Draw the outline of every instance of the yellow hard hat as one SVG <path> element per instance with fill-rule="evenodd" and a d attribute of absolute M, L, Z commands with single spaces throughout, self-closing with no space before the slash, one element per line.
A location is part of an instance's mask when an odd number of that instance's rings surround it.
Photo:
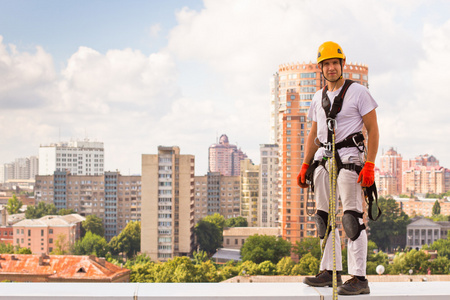
<path fill-rule="evenodd" d="M 345 56 L 341 48 L 337 43 L 330 41 L 324 43 L 319 47 L 317 57 L 317 63 L 319 63 L 325 60 L 332 58 L 337 58 L 345 60 Z"/>

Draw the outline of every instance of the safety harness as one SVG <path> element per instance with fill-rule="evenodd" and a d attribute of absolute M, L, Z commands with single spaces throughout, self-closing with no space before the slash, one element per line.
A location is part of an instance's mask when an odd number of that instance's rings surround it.
<path fill-rule="evenodd" d="M 332 106 L 327 94 L 328 87 L 326 85 L 322 91 L 322 106 L 326 115 L 327 119 L 328 134 L 326 143 L 319 142 L 318 146 L 325 148 L 325 155 L 322 160 L 312 162 L 306 173 L 306 178 L 311 184 L 311 189 L 314 193 L 314 170 L 320 165 L 325 166 L 328 159 L 334 155 L 336 160 L 337 174 L 343 169 L 354 171 L 359 175 L 362 169 L 362 166 L 353 163 L 343 164 L 338 152 L 339 149 L 350 147 L 356 147 L 361 153 L 365 152 L 364 135 L 360 132 L 354 133 L 345 138 L 342 142 L 336 143 L 334 149 L 332 138 L 336 124 L 336 116 L 341 111 L 345 95 L 350 85 L 354 83 L 354 81 L 346 79 L 339 94 L 335 97 Z M 368 216 L 372 221 L 376 221 L 381 216 L 382 212 L 378 204 L 378 196 L 375 182 L 372 186 L 363 188 L 365 198 L 368 205 Z M 374 219 L 372 212 L 373 202 L 375 202 L 377 207 L 377 215 Z"/>

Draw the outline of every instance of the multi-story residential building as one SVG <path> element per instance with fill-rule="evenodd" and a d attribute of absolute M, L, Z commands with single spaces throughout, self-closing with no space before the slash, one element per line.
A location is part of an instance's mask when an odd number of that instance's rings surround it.
<path fill-rule="evenodd" d="M 410 217 L 422 216 L 426 217 L 430 217 L 433 215 L 432 210 L 433 206 L 437 200 L 439 203 L 441 209 L 440 210 L 442 215 L 450 215 L 450 202 L 446 199 L 423 198 L 421 197 L 410 198 L 406 198 L 394 197 L 395 201 L 399 204 L 400 208 Z"/>
<path fill-rule="evenodd" d="M 105 172 L 101 175 L 73 175 L 66 171 L 55 171 L 53 175 L 36 176 L 35 194 L 36 202 L 43 201 L 48 204 L 54 204 L 57 209 L 68 208 L 84 216 L 93 214 L 103 219 L 105 230 L 105 237 L 108 241 L 114 236 L 118 234 L 125 228 L 127 223 L 131 221 L 140 221 L 141 217 L 141 176 L 124 176 L 117 172 Z"/>
<path fill-rule="evenodd" d="M 0 165 L 0 183 L 3 183 L 14 180 L 34 180 L 36 175 L 38 175 L 38 167 L 39 161 L 37 156 L 29 156 L 31 157 L 20 158 L 16 158 L 13 162 Z"/>
<path fill-rule="evenodd" d="M 104 147 L 103 142 L 92 142 L 87 139 L 83 141 L 65 142 L 54 143 L 49 145 L 41 145 L 39 149 L 39 175 L 51 175 L 56 171 L 68 171 L 72 174 L 77 175 L 101 175 L 104 171 Z"/>
<path fill-rule="evenodd" d="M 263 235 L 279 237 L 281 236 L 281 231 L 279 227 L 233 227 L 229 228 L 224 228 L 223 233 L 223 247 L 230 249 L 240 249 L 245 242 L 247 238 L 253 235 Z"/>
<path fill-rule="evenodd" d="M 195 205 L 194 209 L 195 223 L 196 223 L 206 216 L 218 213 L 225 217 L 226 219 L 240 216 L 240 176 L 226 176 L 222 175 L 218 172 L 209 172 L 204 176 L 195 176 Z"/>
<path fill-rule="evenodd" d="M 426 155 L 419 156 L 412 160 L 403 160 L 403 171 L 402 180 L 403 184 L 401 193 L 409 195 L 433 193 L 438 194 L 444 193 L 450 190 L 450 170 L 446 168 L 439 166 L 439 161 L 434 156 Z"/>
<path fill-rule="evenodd" d="M 209 172 L 218 172 L 225 176 L 240 176 L 240 164 L 241 160 L 246 159 L 247 155 L 240 149 L 235 145 L 230 144 L 227 135 L 223 134 L 220 138 L 218 143 L 214 144 L 209 147 Z"/>
<path fill-rule="evenodd" d="M 258 204 L 258 227 L 274 227 L 278 226 L 278 204 L 280 199 L 278 185 L 278 173 L 279 161 L 278 144 L 260 144 L 260 162 L 259 185 L 259 194 L 260 200 Z"/>
<path fill-rule="evenodd" d="M 12 224 L 13 225 L 16 223 L 25 219 L 25 214 L 23 213 L 16 214 L 10 215 L 8 214 L 6 209 L 4 207 L 0 212 L 0 243 L 7 244 L 13 244 L 13 239 L 14 237 Z"/>
<path fill-rule="evenodd" d="M 380 166 L 379 170 L 380 172 L 380 181 L 377 182 L 378 193 L 383 196 L 388 195 L 399 195 L 402 190 L 402 157 L 397 151 L 391 148 L 380 156 Z"/>
<path fill-rule="evenodd" d="M 170 147 L 158 146 L 158 154 L 142 154 L 142 210 L 141 233 L 141 251 L 148 254 L 152 260 L 166 261 L 176 256 L 190 255 L 194 247 L 194 182 L 195 160 L 194 155 L 180 155 L 180 148 L 176 146 Z"/>
<path fill-rule="evenodd" d="M 325 82 L 320 73 L 317 64 L 309 63 L 280 65 L 278 71 L 271 79 L 271 130 L 270 134 L 272 143 L 279 145 L 279 161 L 280 199 L 279 212 L 283 238 L 292 242 L 299 241 L 304 237 L 316 235 L 314 222 L 311 217 L 307 215 L 307 192 L 297 187 L 296 178 L 303 162 L 306 139 L 311 125 L 307 120 L 307 113 L 315 92 L 321 89 Z M 368 66 L 350 63 L 345 65 L 343 76 L 368 87 Z"/>
<path fill-rule="evenodd" d="M 48 215 L 38 219 L 27 219 L 20 221 L 13 225 L 13 245 L 30 249 L 32 253 L 37 254 L 43 253 L 48 254 L 52 252 L 57 242 L 67 251 L 80 237 L 80 231 L 81 223 L 85 218 L 76 214 L 71 215 L 59 216 Z"/>
<path fill-rule="evenodd" d="M 241 193 L 240 199 L 241 207 L 241 216 L 247 219 L 248 225 L 250 227 L 256 227 L 258 224 L 258 214 L 259 192 L 259 165 L 254 165 L 250 159 L 244 159 L 241 163 L 240 187 Z"/>

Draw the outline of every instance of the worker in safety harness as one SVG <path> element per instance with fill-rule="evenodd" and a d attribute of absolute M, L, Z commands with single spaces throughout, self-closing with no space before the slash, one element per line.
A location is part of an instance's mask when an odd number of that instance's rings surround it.
<path fill-rule="evenodd" d="M 377 104 L 370 94 L 367 88 L 355 82 L 349 85 L 351 81 L 343 79 L 343 74 L 346 58 L 342 49 L 339 45 L 333 42 L 325 42 L 318 48 L 317 62 L 320 70 L 327 83 L 324 89 L 315 93 L 307 116 L 313 122 L 306 143 L 305 154 L 301 170 L 297 179 L 299 187 L 308 188 L 310 181 L 307 181 L 307 171 L 311 172 L 310 164 L 314 165 L 312 177 L 314 183 L 317 212 L 314 217 L 318 233 L 322 243 L 330 225 L 328 222 L 330 189 L 328 169 L 328 164 L 332 148 L 330 137 L 330 131 L 334 130 L 337 168 L 338 169 L 336 193 L 336 199 L 340 196 L 344 213 L 342 220 L 343 228 L 348 238 L 348 271 L 352 278 L 343 284 L 341 279 L 342 263 L 339 233 L 336 226 L 336 262 L 338 294 L 345 295 L 368 294 L 370 290 L 366 277 L 366 271 L 368 239 L 363 221 L 363 197 L 362 188 L 373 186 L 374 182 L 374 164 L 377 152 L 379 140 L 379 135 L 376 112 Z M 304 283 L 311 286 L 332 286 L 333 257 L 331 235 L 329 234 L 325 246 L 320 266 L 320 272 L 314 277 L 305 277 Z M 364 145 L 362 131 L 364 125 L 367 130 L 368 136 L 366 159 L 363 151 Z M 340 94 L 343 98 L 339 108 L 333 108 L 333 104 Z"/>

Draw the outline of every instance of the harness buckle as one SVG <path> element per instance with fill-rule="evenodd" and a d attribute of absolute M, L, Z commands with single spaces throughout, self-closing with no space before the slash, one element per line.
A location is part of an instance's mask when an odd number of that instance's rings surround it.
<path fill-rule="evenodd" d="M 357 134 L 356 133 L 353 137 L 352 135 L 352 140 L 357 149 L 361 152 L 361 153 L 365 151 L 365 148 L 364 141 L 357 142 L 356 140 Z"/>
<path fill-rule="evenodd" d="M 327 119 L 327 124 L 329 132 L 330 131 L 334 131 L 332 130 L 337 129 L 337 123 L 336 119 L 328 118 Z"/>
<path fill-rule="evenodd" d="M 325 157 L 329 157 L 328 158 L 332 157 L 332 143 L 330 142 L 325 142 L 327 143 L 323 143 L 324 152 Z"/>

